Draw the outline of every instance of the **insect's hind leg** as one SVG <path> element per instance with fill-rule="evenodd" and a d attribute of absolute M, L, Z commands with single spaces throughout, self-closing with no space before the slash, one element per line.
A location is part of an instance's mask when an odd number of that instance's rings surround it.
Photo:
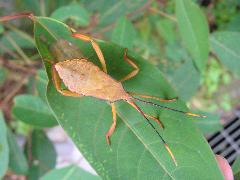
<path fill-rule="evenodd" d="M 130 65 L 134 68 L 134 70 L 121 79 L 120 82 L 122 82 L 130 79 L 137 75 L 139 71 L 139 67 L 127 56 L 127 52 L 128 50 L 126 47 L 124 50 L 124 60 Z"/>
<path fill-rule="evenodd" d="M 84 41 L 89 42 L 91 43 L 93 48 L 97 55 L 102 66 L 104 72 L 107 73 L 106 63 L 102 52 L 99 46 L 95 40 L 89 36 L 84 35 L 79 33 L 73 32 L 73 31 L 70 27 L 69 29 L 72 34 L 72 37 L 80 39 Z"/>
<path fill-rule="evenodd" d="M 57 91 L 63 95 L 66 96 L 79 97 L 83 95 L 76 93 L 75 93 L 68 90 L 65 90 L 61 88 L 61 83 L 62 81 L 59 76 L 58 73 L 55 68 L 53 64 L 52 67 L 52 77 L 53 83 Z"/>
<path fill-rule="evenodd" d="M 164 126 L 162 122 L 157 118 L 153 116 L 149 115 L 145 113 L 144 114 L 145 116 L 150 119 L 158 123 L 162 129 L 163 127 L 164 129 Z"/>
<path fill-rule="evenodd" d="M 141 94 L 133 92 L 129 92 L 127 93 L 133 96 L 136 96 L 148 99 L 152 99 L 162 102 L 172 102 L 177 100 L 179 98 L 165 99 L 161 98 L 149 95 Z"/>
<path fill-rule="evenodd" d="M 148 120 L 147 115 L 137 106 L 139 105 L 137 105 L 132 101 L 127 101 L 128 105 L 129 104 L 139 112 L 147 121 L 150 126 L 151 124 L 151 126 L 160 138 L 169 154 L 174 162 L 174 163 L 177 167 L 177 162 L 174 155 L 166 142 L 163 138 L 159 133 L 152 123 Z"/>
<path fill-rule="evenodd" d="M 116 115 L 116 108 L 114 103 L 111 103 L 112 111 L 113 121 L 111 126 L 106 134 L 106 139 L 108 144 L 110 145 L 111 144 L 110 137 L 113 133 L 115 129 L 116 125 L 117 116 Z"/>

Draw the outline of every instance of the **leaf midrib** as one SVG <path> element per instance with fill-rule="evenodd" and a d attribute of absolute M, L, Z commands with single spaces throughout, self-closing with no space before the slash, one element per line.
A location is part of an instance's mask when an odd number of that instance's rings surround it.
<path fill-rule="evenodd" d="M 181 1 L 182 3 L 181 2 L 183 10 L 183 14 L 187 21 L 187 24 L 190 26 L 189 30 L 190 28 L 190 32 L 193 38 L 194 44 L 198 47 L 196 48 L 197 50 L 198 56 L 201 58 L 200 46 L 199 45 L 197 42 L 198 42 L 196 38 L 196 34 L 194 33 L 192 24 L 190 20 L 187 15 L 185 6 L 183 2 L 184 1 Z M 195 4 L 191 4 L 189 5 L 193 5 Z M 190 3 L 192 3 L 191 1 Z"/>
<path fill-rule="evenodd" d="M 136 132 L 132 129 L 130 124 L 128 124 L 126 119 L 122 117 L 124 116 L 121 115 L 121 113 L 117 112 L 118 115 L 122 120 L 125 124 L 133 133 L 139 140 L 143 146 L 143 148 L 147 150 L 152 156 L 156 160 L 160 167 L 162 167 L 165 172 L 166 173 L 170 176 L 168 177 L 171 177 L 171 179 L 175 180 L 175 179 L 167 169 L 155 155 L 153 151 L 148 146 L 141 137 L 136 134 L 138 133 L 134 133 Z"/>

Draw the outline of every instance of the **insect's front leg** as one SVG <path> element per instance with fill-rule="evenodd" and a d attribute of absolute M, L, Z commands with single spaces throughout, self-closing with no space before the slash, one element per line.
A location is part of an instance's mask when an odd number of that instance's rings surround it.
<path fill-rule="evenodd" d="M 97 55 L 99 59 L 99 61 L 100 61 L 104 72 L 107 73 L 106 63 L 102 52 L 99 46 L 95 40 L 89 36 L 74 32 L 73 31 L 71 28 L 69 29 L 72 34 L 72 37 L 80 39 L 84 41 L 89 42 L 91 43 L 93 48 Z"/>
<path fill-rule="evenodd" d="M 69 91 L 70 90 L 65 90 L 61 88 L 61 83 L 62 81 L 59 76 L 58 73 L 55 68 L 53 64 L 52 67 L 52 73 L 53 83 L 57 91 L 63 95 L 66 96 L 79 97 L 83 95 L 73 92 Z"/>

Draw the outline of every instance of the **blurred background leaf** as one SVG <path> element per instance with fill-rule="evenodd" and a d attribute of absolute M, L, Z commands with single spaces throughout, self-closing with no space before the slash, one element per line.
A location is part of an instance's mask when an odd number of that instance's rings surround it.
<path fill-rule="evenodd" d="M 20 47 L 21 48 L 35 48 L 35 43 L 31 36 L 21 31 L 17 30 L 13 31 L 10 31 L 1 38 L 0 43 L 6 47 L 8 49 L 12 50 L 16 50 L 16 46 Z M 2 53 L 6 51 L 5 50 L 1 48 L 0 52 Z"/>
<path fill-rule="evenodd" d="M 234 16 L 227 25 L 227 30 L 230 31 L 238 31 L 239 33 L 240 29 L 240 12 L 238 12 L 238 13 L 234 15 Z"/>
<path fill-rule="evenodd" d="M 14 101 L 14 105 L 12 111 L 13 114 L 15 118 L 28 124 L 32 125 L 36 127 L 50 127 L 54 126 L 58 124 L 48 107 L 46 103 L 40 98 L 36 96 L 28 95 L 20 95 L 15 97 Z"/>
<path fill-rule="evenodd" d="M 2 25 L 0 23 L 0 34 L 2 34 L 4 30 Z"/>
<path fill-rule="evenodd" d="M 233 173 L 234 175 L 234 179 L 236 180 L 240 179 L 240 157 L 238 156 L 239 157 L 235 160 L 233 165 L 232 166 Z"/>
<path fill-rule="evenodd" d="M 240 70 L 239 72 L 240 66 L 240 54 L 239 50 L 240 46 L 239 41 L 240 43 L 240 33 L 238 32 L 217 32 L 213 34 L 212 34 L 210 39 L 211 45 L 213 51 L 218 57 L 222 64 L 226 66 L 228 69 L 230 71 L 237 74 L 239 77 L 240 75 Z"/>
<path fill-rule="evenodd" d="M 7 129 L 4 118 L 1 110 L 0 112 L 0 161 L 1 159 L 0 164 L 0 176 L 1 180 L 2 178 L 5 174 L 8 168 L 9 158 L 9 148 L 7 140 Z"/>
<path fill-rule="evenodd" d="M 28 171 L 28 163 L 26 158 L 24 154 L 18 144 L 16 140 L 16 138 L 14 134 L 12 133 L 10 129 L 8 129 L 7 132 L 8 141 L 10 154 L 9 155 L 9 168 L 15 173 L 19 175 L 27 175 Z"/>
<path fill-rule="evenodd" d="M 86 171 L 75 165 L 71 165 L 63 168 L 58 169 L 54 169 L 43 176 L 40 180 L 45 180 L 62 179 L 64 176 L 64 180 L 70 180 L 74 179 L 79 180 L 100 180 L 101 178 Z"/>
<path fill-rule="evenodd" d="M 130 17 L 134 19 L 140 16 L 145 12 L 143 11 L 139 11 L 139 13 L 134 14 L 134 13 L 136 10 L 141 8 L 144 4 L 148 3 L 148 1 L 146 0 L 140 0 L 136 1 L 132 0 L 127 1 L 123 0 L 114 0 L 110 1 L 106 0 L 102 0 L 89 2 L 88 0 L 83 0 L 82 3 L 91 10 L 99 12 L 100 14 L 98 27 L 103 27 L 107 26 L 112 23 L 116 22 L 116 20 L 120 17 L 128 15 L 129 16 L 133 14 L 134 15 Z"/>
<path fill-rule="evenodd" d="M 3 85 L 3 84 L 5 81 L 7 77 L 7 69 L 3 67 L 0 67 L 0 86 Z"/>
<path fill-rule="evenodd" d="M 207 119 L 193 121 L 198 128 L 205 134 L 218 131 L 222 124 L 233 117 L 235 111 L 238 107 L 240 98 L 239 87 L 239 39 L 238 35 L 240 26 L 239 15 L 240 1 L 226 0 L 210 1 L 188 0 L 173 1 L 141 0 L 137 1 L 133 0 L 126 1 L 122 0 L 109 0 L 90 1 L 86 0 L 76 1 L 60 0 L 56 1 L 42 0 L 18 0 L 16 1 L 0 1 L 0 16 L 7 15 L 15 12 L 30 11 L 36 15 L 48 17 L 55 14 L 57 18 L 84 34 L 88 34 L 95 38 L 114 42 L 133 51 L 133 59 L 139 55 L 159 69 L 162 77 L 167 79 L 176 93 L 170 95 L 161 88 L 156 94 L 150 87 L 148 92 L 160 96 L 162 91 L 164 97 L 168 98 L 177 97 L 181 100 L 186 101 L 191 109 L 199 109 L 201 113 L 209 115 Z M 54 126 L 58 124 L 48 108 L 46 94 L 48 78 L 42 65 L 40 56 L 35 48 L 35 42 L 33 38 L 32 20 L 19 19 L 15 21 L 0 23 L 0 107 L 4 113 L 7 124 L 14 137 L 26 138 L 26 142 L 31 142 L 31 132 L 40 129 Z M 111 61 L 108 65 L 112 77 L 119 79 L 132 69 L 122 58 L 123 54 L 119 53 L 115 56 L 107 56 Z M 34 106 L 32 102 L 19 101 L 25 106 L 33 106 L 35 110 L 31 111 L 14 104 L 13 100 L 17 99 L 19 94 L 30 95 L 30 101 L 36 101 L 38 105 Z M 94 56 L 89 44 L 77 41 L 85 55 L 99 65 Z M 27 169 L 26 165 L 16 171 L 18 162 L 14 168 L 10 157 L 9 162 L 10 173 L 26 174 Z M 114 134 L 113 138 L 117 137 L 122 131 L 123 124 L 119 123 L 117 129 L 119 134 Z M 115 63 L 121 60 L 122 66 L 120 73 Z M 104 134 L 111 122 L 110 112 L 109 119 L 106 123 Z M 208 40 L 211 45 L 211 51 L 208 58 Z M 49 121 L 42 121 L 43 119 L 35 118 L 40 115 Z M 144 167 L 144 171 L 153 172 L 149 167 Z M 63 37 L 69 37 L 70 33 L 66 31 Z M 36 111 L 37 107 L 41 107 L 44 111 Z M 16 106 L 18 118 L 13 110 Z M 25 113 L 30 113 L 31 117 L 27 118 Z M 57 33 L 62 32 L 61 29 L 56 29 Z M 10 154 L 12 150 L 11 144 L 9 144 Z M 43 57 L 53 61 L 51 57 Z M 208 28 L 211 33 L 208 38 Z M 134 158 L 137 152 L 130 157 Z M 126 83 L 127 88 L 132 87 Z M 18 153 L 22 156 L 20 148 Z M 195 36 L 196 42 L 192 41 Z M 125 147 L 121 145 L 121 150 Z M 96 168 L 100 168 L 98 163 Z M 134 160 L 132 163 L 134 168 Z"/>
<path fill-rule="evenodd" d="M 190 0 L 179 0 L 177 1 L 176 2 L 176 14 L 178 25 L 178 26 L 180 33 L 185 45 L 189 51 L 193 59 L 196 66 L 200 72 L 203 72 L 205 68 L 208 57 L 209 50 L 208 33 L 208 25 L 205 17 L 201 10 L 195 3 Z"/>
<path fill-rule="evenodd" d="M 47 102 L 46 96 L 46 92 L 47 88 L 48 78 L 45 70 L 41 69 L 37 71 L 36 80 L 36 86 L 38 95 L 43 101 Z"/>
<path fill-rule="evenodd" d="M 30 163 L 30 167 L 28 175 L 28 179 L 33 180 L 38 179 L 46 173 L 55 167 L 56 163 L 56 152 L 52 143 L 47 137 L 42 130 L 34 130 L 31 135 L 30 140 L 27 144 L 26 147 L 26 154 Z"/>
<path fill-rule="evenodd" d="M 63 22 L 68 22 L 66 21 L 70 20 L 77 26 L 86 26 L 88 25 L 90 20 L 89 19 L 89 15 L 87 11 L 81 6 L 77 3 L 73 3 L 67 6 L 64 6 L 59 8 L 52 13 L 50 17 L 51 17 Z"/>
<path fill-rule="evenodd" d="M 130 49 L 133 47 L 134 39 L 136 39 L 137 34 L 135 29 L 131 22 L 127 19 L 125 17 L 120 17 L 116 23 L 116 25 L 113 30 L 111 37 L 111 41 L 116 43 L 117 44 Z"/>

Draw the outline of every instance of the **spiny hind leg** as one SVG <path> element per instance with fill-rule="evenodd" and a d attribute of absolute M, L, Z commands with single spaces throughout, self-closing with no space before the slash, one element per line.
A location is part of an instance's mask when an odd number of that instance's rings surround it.
<path fill-rule="evenodd" d="M 113 121 L 111 126 L 106 134 L 106 138 L 107 142 L 109 145 L 111 144 L 110 137 L 113 133 L 115 129 L 116 125 L 116 118 L 117 120 L 116 113 L 116 108 L 114 103 L 111 103 L 112 111 Z M 150 115 L 144 113 L 145 116 L 155 121 L 156 122 L 163 128 L 163 126 L 162 122 L 158 119 Z"/>
<path fill-rule="evenodd" d="M 172 102 L 177 100 L 177 98 L 169 99 L 165 99 L 153 96 L 149 95 L 141 94 L 133 92 L 128 92 L 130 95 L 135 96 L 136 96 L 148 99 L 152 99 L 162 102 Z"/>
<path fill-rule="evenodd" d="M 107 73 L 106 63 L 102 52 L 99 46 L 95 40 L 89 36 L 74 32 L 73 33 L 73 29 L 70 28 L 69 30 L 71 31 L 72 35 L 72 37 L 80 39 L 86 42 L 90 42 L 92 45 L 92 46 L 96 53 L 102 66 L 104 72 Z"/>
<path fill-rule="evenodd" d="M 139 71 L 139 67 L 127 56 L 127 52 L 128 50 L 126 47 L 124 50 L 124 60 L 130 65 L 134 68 L 134 70 L 121 79 L 120 82 L 122 82 L 130 79 L 137 75 Z"/>
<path fill-rule="evenodd" d="M 53 83 L 57 91 L 63 95 L 66 96 L 79 97 L 83 95 L 76 93 L 75 93 L 68 90 L 65 90 L 61 88 L 61 83 L 62 81 L 59 76 L 58 73 L 55 68 L 53 64 L 52 67 L 52 75 Z"/>
<path fill-rule="evenodd" d="M 136 93 L 132 92 L 129 92 L 127 93 L 133 96 L 136 96 L 144 98 L 152 99 L 157 100 L 163 102 L 170 102 L 178 100 L 176 99 L 178 98 L 170 99 L 164 99 L 153 96 L 141 94 Z M 145 115 L 145 116 L 153 120 L 159 124 L 163 129 L 164 127 L 164 126 L 162 122 L 157 118 L 153 116 L 146 114 Z"/>
<path fill-rule="evenodd" d="M 134 108 L 141 114 L 142 114 L 142 115 L 148 122 L 158 135 L 163 143 L 165 147 L 172 159 L 175 165 L 177 166 L 177 162 L 175 157 L 168 145 L 161 135 L 159 133 L 152 123 L 148 120 L 146 113 L 145 115 L 144 113 L 135 103 L 131 101 L 127 101 L 128 105 L 129 104 Z"/>
<path fill-rule="evenodd" d="M 113 121 L 111 126 L 106 134 L 106 139 L 108 144 L 110 145 L 111 144 L 110 137 L 113 133 L 115 129 L 116 125 L 117 116 L 116 115 L 116 108 L 114 103 L 111 103 L 112 111 Z"/>
<path fill-rule="evenodd" d="M 155 117 L 144 113 L 145 116 L 150 119 L 153 120 L 159 124 L 161 128 L 164 128 L 164 126 L 162 122 L 157 118 Z"/>

